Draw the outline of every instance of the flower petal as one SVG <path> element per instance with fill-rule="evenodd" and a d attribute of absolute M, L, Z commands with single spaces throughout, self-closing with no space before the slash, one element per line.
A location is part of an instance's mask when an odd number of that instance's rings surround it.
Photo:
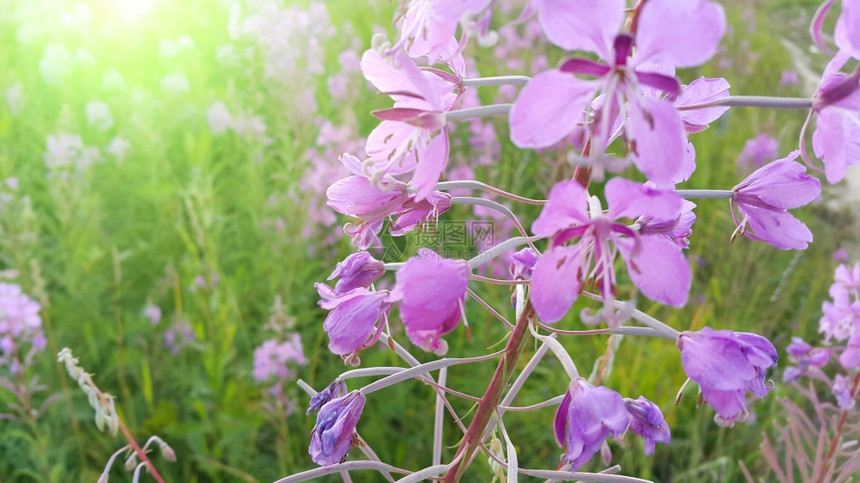
<path fill-rule="evenodd" d="M 640 237 L 640 250 L 632 257 L 631 250 L 622 244 L 618 244 L 620 254 L 627 264 L 629 274 L 636 287 L 646 296 L 652 300 L 676 307 L 681 307 L 685 305 L 688 298 L 691 281 L 691 273 L 689 265 L 682 252 L 681 247 L 670 239 L 657 235 L 646 235 Z"/>
<path fill-rule="evenodd" d="M 718 3 L 702 0 L 649 0 L 642 9 L 638 21 L 636 36 L 636 53 L 634 58 L 637 63 L 646 62 L 669 62 L 677 67 L 691 67 L 699 65 L 711 58 L 716 52 L 726 27 L 725 11 Z"/>
<path fill-rule="evenodd" d="M 630 101 L 629 117 L 627 128 L 628 139 L 631 143 L 634 163 L 650 180 L 658 184 L 673 184 L 681 181 L 684 171 L 687 142 L 680 116 L 671 103 L 664 99 L 648 97 L 643 97 L 637 100 Z"/>
<path fill-rule="evenodd" d="M 537 11 L 539 21 L 550 41 L 556 45 L 568 50 L 579 50 L 596 53 L 607 63 L 611 63 L 613 40 L 619 32 L 624 20 L 625 0 L 533 0 L 532 3 Z"/>
<path fill-rule="evenodd" d="M 584 118 L 584 111 L 596 86 L 595 81 L 583 81 L 572 75 L 563 73 L 557 70 L 550 70 L 537 75 L 523 88 L 511 109 L 509 116 L 512 143 L 521 148 L 543 148 L 557 143 L 570 133 Z"/>
<path fill-rule="evenodd" d="M 556 247 L 542 255 L 535 265 L 531 283 L 530 298 L 538 315 L 543 322 L 550 323 L 556 322 L 564 316 L 578 296 L 582 286 L 581 261 L 582 255 L 577 245 L 571 246 Z"/>
<path fill-rule="evenodd" d="M 587 223 L 589 219 L 587 211 L 588 195 L 584 188 L 578 182 L 570 180 L 557 183 L 551 190 L 548 201 L 535 221 L 532 226 L 532 232 L 540 236 L 548 237 L 571 226 L 582 223 Z"/>

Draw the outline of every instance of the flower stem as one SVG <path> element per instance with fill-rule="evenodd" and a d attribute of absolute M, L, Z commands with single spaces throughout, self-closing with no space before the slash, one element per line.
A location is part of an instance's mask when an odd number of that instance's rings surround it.
<path fill-rule="evenodd" d="M 503 85 L 526 85 L 531 79 L 530 77 L 521 75 L 507 75 L 505 76 L 483 77 L 462 79 L 461 84 L 465 87 L 498 86 Z"/>
<path fill-rule="evenodd" d="M 842 410 L 834 435 L 830 442 L 830 446 L 827 455 L 824 457 L 823 462 L 819 467 L 822 472 L 816 479 L 816 483 L 823 483 L 826 477 L 829 473 L 827 470 L 831 460 L 833 458 L 838 447 L 839 439 L 841 438 L 843 428 L 847 420 L 850 410 Z M 855 399 L 860 391 L 860 372 L 854 378 L 851 393 L 852 399 Z"/>
<path fill-rule="evenodd" d="M 680 111 L 703 109 L 714 107 L 753 107 L 777 109 L 800 109 L 805 110 L 813 108 L 813 100 L 806 98 L 776 97 L 769 96 L 731 96 L 704 103 L 679 106 L 675 108 Z"/>
<path fill-rule="evenodd" d="M 445 121 L 455 121 L 499 115 L 507 115 L 511 108 L 512 104 L 495 104 L 493 105 L 488 105 L 462 109 L 445 113 Z"/>
<path fill-rule="evenodd" d="M 693 189 L 689 189 L 687 190 L 675 190 L 675 193 L 683 198 L 688 199 L 724 199 L 733 198 L 734 192 L 730 190 L 715 190 Z"/>
<path fill-rule="evenodd" d="M 501 400 L 503 394 L 512 376 L 523 349 L 529 339 L 528 328 L 535 313 L 531 305 L 528 301 L 523 312 L 518 320 L 495 372 L 481 401 L 457 452 L 457 462 L 448 471 L 442 481 L 449 482 L 459 482 L 462 476 L 481 444 L 485 429 L 492 419 Z"/>

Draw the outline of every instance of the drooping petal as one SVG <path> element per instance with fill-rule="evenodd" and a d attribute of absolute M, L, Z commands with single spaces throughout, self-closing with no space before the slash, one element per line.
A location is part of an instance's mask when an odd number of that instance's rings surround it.
<path fill-rule="evenodd" d="M 816 128 L 813 134 L 813 147 L 815 154 L 824 161 L 826 178 L 829 183 L 835 184 L 844 179 L 849 166 L 860 163 L 860 115 L 857 111 L 837 105 L 832 105 L 820 110 Z"/>
<path fill-rule="evenodd" d="M 336 182 L 327 189 L 326 194 L 328 200 L 326 204 L 339 213 L 360 218 L 368 222 L 381 220 L 393 213 L 408 199 L 408 195 L 401 188 L 390 191 L 384 191 L 370 184 L 369 180 L 362 176 L 350 176 Z"/>
<path fill-rule="evenodd" d="M 725 13 L 722 6 L 714 2 L 703 0 L 649 0 L 643 7 L 639 16 L 636 37 L 636 53 L 634 57 L 636 63 L 647 62 L 670 63 L 678 67 L 692 67 L 704 63 L 715 54 L 726 27 Z"/>
<path fill-rule="evenodd" d="M 613 60 L 612 53 L 613 40 L 620 31 L 624 17 L 625 0 L 533 0 L 532 5 L 536 8 L 539 21 L 550 41 L 556 45 L 568 50 L 578 50 L 596 53 L 606 62 L 611 64 Z"/>
<path fill-rule="evenodd" d="M 627 135 L 631 144 L 634 163 L 650 180 L 658 184 L 673 184 L 681 181 L 686 153 L 687 142 L 681 119 L 674 107 L 668 100 L 650 97 L 643 97 L 636 100 L 631 100 L 629 112 L 630 116 L 627 126 Z"/>
<path fill-rule="evenodd" d="M 583 121 L 585 110 L 592 94 L 596 88 L 595 82 L 581 80 L 572 75 L 563 73 L 557 70 L 550 70 L 537 75 L 523 88 L 511 109 L 509 116 L 512 143 L 521 148 L 543 148 L 557 143 L 574 130 L 577 125 Z"/>
<path fill-rule="evenodd" d="M 589 218 L 587 210 L 588 195 L 584 188 L 578 182 L 570 180 L 557 183 L 551 190 L 548 201 L 535 221 L 532 226 L 532 232 L 540 236 L 548 237 L 574 225 L 588 222 Z"/>
<path fill-rule="evenodd" d="M 672 220 L 679 216 L 683 207 L 683 199 L 672 190 L 664 190 L 631 181 L 624 178 L 614 177 L 605 185 L 605 193 L 608 205 L 608 215 L 610 219 L 627 218 L 636 218 L 640 216 L 646 216 L 663 220 Z"/>
<path fill-rule="evenodd" d="M 749 224 L 753 231 L 755 237 L 776 247 L 784 250 L 793 249 L 803 250 L 813 241 L 813 235 L 806 225 L 786 211 L 780 211 L 754 206 L 739 206 L 740 211 L 748 217 Z"/>
<path fill-rule="evenodd" d="M 543 322 L 550 323 L 556 322 L 563 317 L 573 304 L 582 288 L 582 256 L 578 245 L 556 247 L 542 255 L 535 265 L 531 283 L 530 298 L 538 315 Z"/>
<path fill-rule="evenodd" d="M 646 235 L 640 237 L 640 249 L 634 257 L 629 247 L 622 244 L 618 244 L 620 254 L 627 264 L 629 274 L 636 287 L 646 296 L 652 300 L 676 307 L 683 307 L 687 302 L 691 281 L 691 273 L 689 265 L 683 254 L 680 246 L 668 238 L 657 235 Z"/>

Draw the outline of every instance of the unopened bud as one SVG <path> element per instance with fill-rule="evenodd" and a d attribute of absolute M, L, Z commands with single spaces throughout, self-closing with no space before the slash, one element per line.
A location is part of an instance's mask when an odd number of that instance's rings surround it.
<path fill-rule="evenodd" d="M 163 457 L 167 460 L 171 462 L 176 462 L 176 455 L 173 449 L 166 443 L 161 442 L 160 449 Z"/>
<path fill-rule="evenodd" d="M 137 455 L 134 451 L 126 460 L 124 464 L 126 470 L 129 471 L 133 471 L 137 465 L 138 463 L 137 459 Z"/>

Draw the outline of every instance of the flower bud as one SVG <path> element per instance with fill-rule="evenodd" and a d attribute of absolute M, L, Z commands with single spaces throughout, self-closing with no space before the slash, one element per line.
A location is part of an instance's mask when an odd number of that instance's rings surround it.
<path fill-rule="evenodd" d="M 364 394 L 358 391 L 354 391 L 341 398 L 334 399 L 323 405 L 317 416 L 317 420 L 312 432 L 309 452 L 313 461 L 320 465 L 325 466 L 336 464 L 344 460 L 353 442 L 355 428 L 366 401 Z"/>

